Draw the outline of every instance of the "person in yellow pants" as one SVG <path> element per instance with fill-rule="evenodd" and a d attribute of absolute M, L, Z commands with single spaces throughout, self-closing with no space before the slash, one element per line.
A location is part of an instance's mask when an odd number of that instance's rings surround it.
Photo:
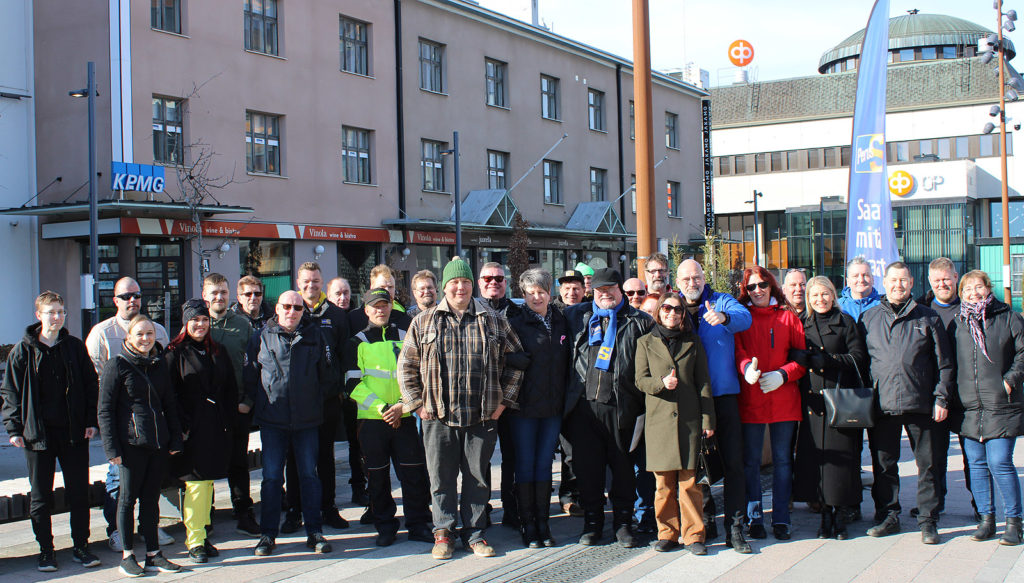
<path fill-rule="evenodd" d="M 193 298 L 182 306 L 182 321 L 186 323 L 181 333 L 169 343 L 165 357 L 170 368 L 172 382 L 179 405 L 184 442 L 183 452 L 171 459 L 171 473 L 186 482 L 182 511 L 186 532 L 186 544 L 191 562 L 203 563 L 220 554 L 207 538 L 206 526 L 210 524 L 214 480 L 226 477 L 239 396 L 232 366 L 226 351 L 209 337 L 210 317 L 205 301 Z"/>

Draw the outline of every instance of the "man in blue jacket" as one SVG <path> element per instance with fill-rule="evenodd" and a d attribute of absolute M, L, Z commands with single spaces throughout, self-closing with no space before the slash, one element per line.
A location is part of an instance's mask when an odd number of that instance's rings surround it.
<path fill-rule="evenodd" d="M 880 301 L 880 295 L 875 288 L 870 264 L 862 257 L 856 257 L 847 264 L 846 277 L 846 286 L 837 300 L 840 310 L 849 315 L 859 324 L 865 311 L 878 305 Z"/>
<path fill-rule="evenodd" d="M 679 263 L 676 282 L 707 355 L 717 422 L 716 434 L 724 465 L 724 488 L 726 544 L 741 553 L 751 553 L 752 549 L 742 534 L 746 501 L 742 451 L 742 433 L 738 405 L 740 387 L 736 370 L 734 335 L 749 328 L 752 321 L 749 311 L 729 294 L 714 292 L 706 282 L 702 267 L 697 261 L 689 259 Z M 715 538 L 717 534 L 714 517 L 717 513 L 714 501 L 708 488 L 704 493 L 704 518 L 707 539 Z"/>

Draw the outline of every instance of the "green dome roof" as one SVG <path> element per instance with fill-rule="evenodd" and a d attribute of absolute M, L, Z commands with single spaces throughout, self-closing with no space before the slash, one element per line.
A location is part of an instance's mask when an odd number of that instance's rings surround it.
<path fill-rule="evenodd" d="M 979 40 L 989 35 L 993 31 L 963 19 L 944 15 L 915 13 L 889 18 L 889 51 L 917 47 L 950 45 L 965 46 L 976 46 Z M 819 72 L 823 73 L 834 63 L 860 54 L 865 29 L 861 29 L 822 55 L 819 64 Z M 1005 37 L 1007 58 L 1012 59 L 1015 55 L 1013 44 Z"/>

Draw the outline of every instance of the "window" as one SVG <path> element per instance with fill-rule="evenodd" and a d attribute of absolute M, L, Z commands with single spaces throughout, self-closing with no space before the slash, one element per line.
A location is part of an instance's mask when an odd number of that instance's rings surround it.
<path fill-rule="evenodd" d="M 950 138 L 942 138 L 937 140 L 937 152 L 940 160 L 948 160 L 952 159 L 951 150 L 952 146 L 952 142 Z"/>
<path fill-rule="evenodd" d="M 368 34 L 369 24 L 342 16 L 340 16 L 340 43 L 341 71 L 363 75 L 369 75 L 368 40 Z"/>
<path fill-rule="evenodd" d="M 629 104 L 629 125 L 630 139 L 635 141 L 635 108 L 634 101 L 630 99 Z"/>
<path fill-rule="evenodd" d="M 181 13 L 180 0 L 151 0 L 151 27 L 155 29 L 176 33 L 181 33 Z"/>
<path fill-rule="evenodd" d="M 909 161 L 909 142 L 895 142 L 888 145 L 888 155 L 887 159 L 889 163 L 898 162 L 905 162 Z"/>
<path fill-rule="evenodd" d="M 507 189 L 507 183 L 506 172 L 508 167 L 509 153 L 487 150 L 488 168 L 488 189 Z"/>
<path fill-rule="evenodd" d="M 957 53 L 956 46 L 942 46 L 942 59 L 956 59 Z"/>
<path fill-rule="evenodd" d="M 558 120 L 560 115 L 559 86 L 559 79 L 551 76 L 541 75 L 540 79 L 541 87 L 541 112 L 543 118 L 554 120 Z"/>
<path fill-rule="evenodd" d="M 293 245 L 292 241 L 243 240 L 238 241 L 240 268 L 240 275 L 253 275 L 259 277 L 264 287 L 264 300 L 275 303 L 280 294 L 293 289 L 292 269 Z"/>
<path fill-rule="evenodd" d="M 422 156 L 421 160 L 422 172 L 422 189 L 426 191 L 445 192 L 445 176 L 444 157 L 442 154 L 447 148 L 446 144 L 442 142 L 429 140 L 422 140 Z"/>
<path fill-rule="evenodd" d="M 680 198 L 679 193 L 680 187 L 680 183 L 675 181 L 667 181 L 667 209 L 669 217 L 681 217 Z"/>
<path fill-rule="evenodd" d="M 718 159 L 718 173 L 723 176 L 731 174 L 731 157 L 727 156 L 720 156 Z"/>
<path fill-rule="evenodd" d="M 606 179 L 607 173 L 605 169 L 595 168 L 590 168 L 590 179 L 591 201 L 604 201 L 606 198 Z"/>
<path fill-rule="evenodd" d="M 280 159 L 280 116 L 259 113 L 246 111 L 246 133 L 245 137 L 247 157 L 247 171 L 256 173 L 281 174 Z"/>
<path fill-rule="evenodd" d="M 820 168 L 820 149 L 808 149 L 807 152 L 807 169 L 815 169 Z"/>
<path fill-rule="evenodd" d="M 631 184 L 630 188 L 631 196 L 631 205 L 632 213 L 635 214 L 637 213 L 636 187 L 636 177 L 634 173 L 631 177 Z"/>
<path fill-rule="evenodd" d="M 605 131 L 604 108 L 604 93 L 593 89 L 589 89 L 588 94 L 589 126 L 590 130 L 601 131 Z"/>
<path fill-rule="evenodd" d="M 765 172 L 766 168 L 766 162 L 764 153 L 755 153 L 754 156 L 754 161 L 755 173 Z"/>
<path fill-rule="evenodd" d="M 986 157 L 995 156 L 999 155 L 999 136 L 996 132 L 991 134 L 983 135 L 980 136 L 980 157 Z"/>
<path fill-rule="evenodd" d="M 923 47 L 921 50 L 921 60 L 933 60 L 937 58 L 937 47 Z"/>
<path fill-rule="evenodd" d="M 906 62 L 914 60 L 914 51 L 913 47 L 908 49 L 901 49 L 899 52 L 899 62 Z"/>
<path fill-rule="evenodd" d="M 769 154 L 770 162 L 770 170 L 773 172 L 780 171 L 784 170 L 782 152 L 772 152 Z"/>
<path fill-rule="evenodd" d="M 445 46 L 425 39 L 419 39 L 420 88 L 429 91 L 440 93 L 444 93 L 444 64 Z"/>
<path fill-rule="evenodd" d="M 154 153 L 153 158 L 155 162 L 173 165 L 180 165 L 183 161 L 182 106 L 182 101 L 178 100 L 155 97 L 152 100 L 152 120 Z"/>
<path fill-rule="evenodd" d="M 824 148 L 824 160 L 826 168 L 832 168 L 837 166 L 837 162 L 835 148 Z"/>
<path fill-rule="evenodd" d="M 955 138 L 955 157 L 961 159 L 968 158 L 970 157 L 969 148 L 969 138 L 965 136 Z"/>
<path fill-rule="evenodd" d="M 244 49 L 278 56 L 278 0 L 244 0 Z"/>
<path fill-rule="evenodd" d="M 1021 296 L 1024 291 L 1024 263 L 1024 255 L 1019 254 L 1011 255 L 1011 271 L 1010 275 L 1011 279 L 1011 294 L 1014 296 Z"/>
<path fill-rule="evenodd" d="M 502 62 L 490 59 L 485 59 L 486 97 L 486 101 L 487 105 L 502 107 L 508 107 L 507 102 L 507 89 L 506 85 L 507 69 L 507 64 Z"/>
<path fill-rule="evenodd" d="M 543 162 L 543 174 L 544 202 L 551 204 L 562 204 L 561 189 L 561 162 L 545 160 Z"/>
<path fill-rule="evenodd" d="M 350 183 L 371 184 L 371 173 L 370 130 L 352 127 L 342 126 L 342 148 L 343 180 Z"/>
<path fill-rule="evenodd" d="M 735 174 L 742 174 L 746 173 L 746 155 L 737 155 L 733 157 Z"/>
<path fill-rule="evenodd" d="M 678 115 L 673 113 L 666 112 L 665 117 L 666 139 L 666 147 L 674 149 L 678 149 Z"/>
<path fill-rule="evenodd" d="M 798 162 L 797 151 L 792 150 L 786 152 L 786 159 L 787 169 L 792 170 L 798 170 Z"/>
<path fill-rule="evenodd" d="M 920 155 L 922 158 L 929 157 L 935 155 L 935 142 L 932 140 L 920 140 Z"/>
<path fill-rule="evenodd" d="M 851 146 L 840 146 L 840 165 L 843 167 L 849 167 L 850 163 L 851 153 Z"/>

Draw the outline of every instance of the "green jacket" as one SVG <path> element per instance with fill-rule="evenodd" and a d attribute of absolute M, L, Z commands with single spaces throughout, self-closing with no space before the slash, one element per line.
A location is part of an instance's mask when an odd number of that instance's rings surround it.
<path fill-rule="evenodd" d="M 211 319 L 211 338 L 225 349 L 231 362 L 237 386 L 238 402 L 251 406 L 252 402 L 246 395 L 243 378 L 243 365 L 246 349 L 253 330 L 248 318 L 229 309 L 221 319 Z"/>
<path fill-rule="evenodd" d="M 351 338 L 346 353 L 346 391 L 357 406 L 357 419 L 382 419 L 383 411 L 401 401 L 402 397 L 397 378 L 397 361 L 406 332 L 390 324 L 384 327 L 369 326 Z M 402 417 L 407 417 L 411 413 L 405 412 Z"/>

